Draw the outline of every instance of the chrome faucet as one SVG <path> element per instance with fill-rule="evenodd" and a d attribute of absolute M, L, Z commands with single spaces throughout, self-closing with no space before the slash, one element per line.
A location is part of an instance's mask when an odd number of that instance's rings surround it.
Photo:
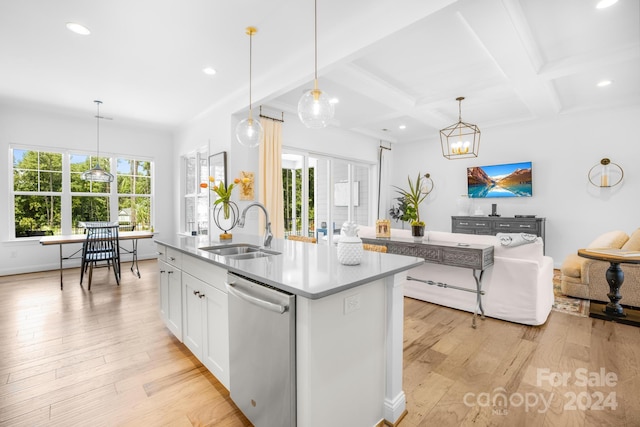
<path fill-rule="evenodd" d="M 271 225 L 268 213 L 266 207 L 262 204 L 258 202 L 253 202 L 244 208 L 241 214 L 240 218 L 237 223 L 238 227 L 243 228 L 245 224 L 245 220 L 246 214 L 249 209 L 254 206 L 261 208 L 265 215 L 265 224 L 266 222 L 264 240 L 263 247 L 270 248 L 271 241 L 273 237 L 271 230 Z"/>

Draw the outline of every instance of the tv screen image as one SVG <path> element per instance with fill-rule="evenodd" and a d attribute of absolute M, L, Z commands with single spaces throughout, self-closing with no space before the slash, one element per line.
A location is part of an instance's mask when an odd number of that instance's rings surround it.
<path fill-rule="evenodd" d="M 489 198 L 512 197 L 532 197 L 532 162 L 521 162 L 519 163 L 503 164 L 487 166 L 471 167 L 467 168 L 468 197 L 472 198 Z"/>

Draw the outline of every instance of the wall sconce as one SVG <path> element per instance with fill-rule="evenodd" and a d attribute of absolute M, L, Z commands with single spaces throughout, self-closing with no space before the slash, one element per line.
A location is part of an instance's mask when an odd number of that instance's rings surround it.
<path fill-rule="evenodd" d="M 588 177 L 591 184 L 597 187 L 612 187 L 620 183 L 623 179 L 624 173 L 621 167 L 617 164 L 611 162 L 609 158 L 602 158 L 600 163 L 595 165 L 589 170 Z"/>
<path fill-rule="evenodd" d="M 421 193 L 427 195 L 432 192 L 432 191 L 434 187 L 434 183 L 429 173 L 425 173 L 423 181 L 423 184 L 421 188 Z"/>

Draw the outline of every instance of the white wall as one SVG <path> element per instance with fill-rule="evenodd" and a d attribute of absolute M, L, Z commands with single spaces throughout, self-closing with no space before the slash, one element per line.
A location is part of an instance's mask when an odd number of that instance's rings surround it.
<path fill-rule="evenodd" d="M 476 123 L 482 131 L 479 157 L 474 159 L 448 160 L 442 156 L 438 134 L 428 141 L 404 145 L 394 144 L 394 164 L 391 184 L 406 187 L 407 174 L 414 176 L 418 171 L 431 173 L 436 187 L 422 206 L 421 215 L 425 217 L 428 230 L 451 231 L 451 216 L 457 214 L 457 197 L 466 193 L 466 167 L 529 161 L 533 161 L 533 197 L 512 199 L 476 199 L 472 202 L 487 214 L 491 212 L 491 203 L 498 203 L 498 213 L 505 217 L 520 214 L 532 214 L 546 218 L 546 254 L 553 257 L 555 266 L 559 267 L 566 256 L 585 246 L 603 232 L 619 229 L 629 234 L 640 226 L 640 217 L 638 213 L 640 182 L 640 144 L 635 143 L 635 124 L 640 116 L 640 106 L 604 112 L 574 114 L 552 119 L 535 121 L 507 127 L 483 129 L 482 123 Z M 588 183 L 587 176 L 588 170 L 606 156 L 624 169 L 624 181 L 616 187 L 600 189 Z"/>
<path fill-rule="evenodd" d="M 0 174 L 0 200 L 9 200 L 9 183 L 12 159 L 9 158 L 9 144 L 21 144 L 42 147 L 77 149 L 94 153 L 96 146 L 96 124 L 92 110 L 84 114 L 73 113 L 7 102 L 0 102 L 0 162 L 2 166 Z M 120 123 L 116 120 L 101 123 L 100 132 L 100 153 L 106 155 L 116 154 L 138 156 L 152 158 L 155 166 L 154 189 L 154 227 L 160 237 L 175 233 L 174 220 L 171 207 L 175 205 L 176 180 L 174 176 L 172 136 L 170 132 L 147 127 Z M 9 203 L 3 203 L 0 209 L 0 275 L 15 274 L 24 272 L 57 269 L 59 265 L 59 254 L 57 246 L 41 247 L 38 240 L 23 239 L 11 241 L 9 234 L 11 213 Z M 156 252 L 155 246 L 151 240 L 140 240 L 138 249 L 141 258 L 154 257 Z M 64 265 L 74 265 L 70 262 Z"/>

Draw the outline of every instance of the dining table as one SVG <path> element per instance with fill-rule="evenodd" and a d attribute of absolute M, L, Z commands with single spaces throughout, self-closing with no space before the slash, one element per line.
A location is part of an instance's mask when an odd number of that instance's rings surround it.
<path fill-rule="evenodd" d="M 63 246 L 71 244 L 80 244 L 85 242 L 87 237 L 86 234 L 71 234 L 65 235 L 42 236 L 39 243 L 44 246 L 59 245 L 59 256 L 60 286 L 62 290 L 63 284 L 63 261 L 82 258 L 79 254 L 82 250 L 82 246 L 69 255 L 63 255 Z M 132 255 L 131 271 L 139 277 L 141 277 L 138 265 L 137 249 L 138 245 L 138 240 L 143 239 L 148 239 L 153 238 L 154 233 L 150 231 L 128 231 L 118 233 L 118 237 L 119 241 L 132 241 L 131 249 L 119 245 L 121 250 Z"/>

